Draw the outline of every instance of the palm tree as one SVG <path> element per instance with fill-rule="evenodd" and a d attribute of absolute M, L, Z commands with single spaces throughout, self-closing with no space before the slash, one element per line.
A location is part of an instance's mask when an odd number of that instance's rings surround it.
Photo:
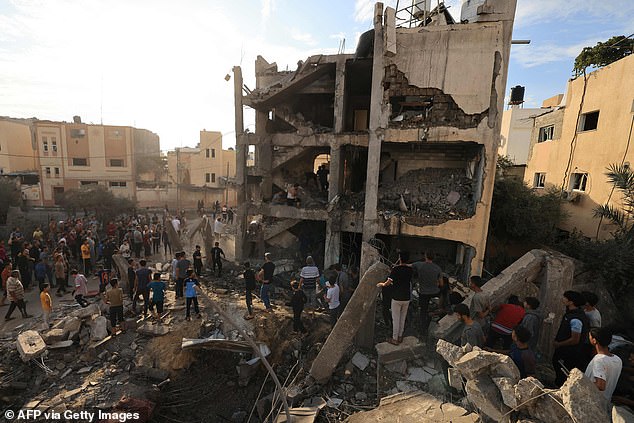
<path fill-rule="evenodd" d="M 617 234 L 625 237 L 630 240 L 634 238 L 634 225 L 631 224 L 631 220 L 634 216 L 634 172 L 628 165 L 620 164 L 611 164 L 606 173 L 607 178 L 614 186 L 614 188 L 621 192 L 623 196 L 623 207 L 616 207 L 607 203 L 594 209 L 594 216 L 608 219 L 618 227 Z"/>

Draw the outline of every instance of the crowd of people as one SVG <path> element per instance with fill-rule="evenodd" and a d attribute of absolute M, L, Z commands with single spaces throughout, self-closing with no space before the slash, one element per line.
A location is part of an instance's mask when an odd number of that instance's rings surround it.
<path fill-rule="evenodd" d="M 417 291 L 421 323 L 421 338 L 426 339 L 431 317 L 428 306 L 432 297 L 439 297 L 439 312 L 453 314 L 463 323 L 460 339 L 461 345 L 469 345 L 509 355 L 517 366 L 522 377 L 536 376 L 537 349 L 542 323 L 542 317 L 539 299 L 529 296 L 520 300 L 517 295 L 510 295 L 504 304 L 492 304 L 487 294 L 482 288 L 485 282 L 480 276 L 470 277 L 470 288 L 473 294 L 470 307 L 463 303 L 464 298 L 449 289 L 448 279 L 440 267 L 433 262 L 433 253 L 427 252 L 423 259 L 412 263 L 407 252 L 401 250 L 398 262 L 394 265 L 387 280 L 378 284 L 382 291 L 382 301 L 386 322 L 391 320 L 392 336 L 388 342 L 398 346 L 402 341 L 413 290 Z M 549 341 L 554 349 L 552 364 L 556 375 L 555 384 L 561 387 L 571 369 L 577 368 L 583 371 L 609 401 L 616 387 L 623 365 L 622 359 L 611 352 L 608 347 L 612 339 L 612 330 L 602 327 L 601 314 L 597 308 L 598 298 L 594 292 L 565 291 L 561 300 L 565 311 L 554 339 Z"/>

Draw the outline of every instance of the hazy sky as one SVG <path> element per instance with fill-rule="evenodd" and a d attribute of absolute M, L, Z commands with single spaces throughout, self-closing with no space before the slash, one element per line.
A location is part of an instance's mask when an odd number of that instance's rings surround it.
<path fill-rule="evenodd" d="M 297 62 L 317 53 L 335 54 L 343 37 L 347 53 L 355 51 L 357 36 L 370 28 L 374 1 L 370 0 L 170 0 L 0 0 L 0 115 L 71 121 L 73 115 L 80 115 L 84 122 L 134 126 L 151 130 L 159 134 L 163 151 L 179 146 L 196 146 L 201 129 L 222 131 L 226 148 L 235 144 L 234 126 L 233 81 L 223 80 L 235 65 L 242 65 L 246 86 L 255 87 L 253 64 L 258 53 L 281 68 L 295 69 Z M 634 32 L 634 0 L 519 0 L 514 39 L 532 39 L 530 46 L 513 46 L 507 86 L 526 85 L 527 106 L 538 106 L 543 99 L 564 91 L 574 58 L 582 48 L 615 35 L 628 35 Z M 459 17 L 460 0 L 448 0 L 453 15 Z M 247 112 L 245 124 L 252 125 L 253 117 Z M 389 0 L 383 4 L 394 5 L 397 1 Z"/>

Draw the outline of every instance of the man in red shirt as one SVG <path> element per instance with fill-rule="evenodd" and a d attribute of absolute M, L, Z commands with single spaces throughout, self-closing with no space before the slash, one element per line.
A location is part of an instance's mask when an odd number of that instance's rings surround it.
<path fill-rule="evenodd" d="M 524 308 L 520 305 L 519 298 L 515 295 L 511 295 L 506 304 L 502 304 L 494 308 L 495 318 L 491 325 L 486 344 L 490 348 L 495 348 L 499 340 L 501 340 L 503 349 L 508 350 L 513 342 L 512 337 L 512 331 L 521 321 L 524 316 L 525 312 Z"/>

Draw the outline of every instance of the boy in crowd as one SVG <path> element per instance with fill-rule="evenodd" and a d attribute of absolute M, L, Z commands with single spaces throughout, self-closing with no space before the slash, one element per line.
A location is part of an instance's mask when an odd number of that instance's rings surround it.
<path fill-rule="evenodd" d="M 529 346 L 531 335 L 530 331 L 526 328 L 522 326 L 518 326 L 513 329 L 512 336 L 513 344 L 511 345 L 509 354 L 512 359 L 520 371 L 520 377 L 524 378 L 535 375 L 536 359 L 534 352 Z"/>
<path fill-rule="evenodd" d="M 538 310 L 540 303 L 538 299 L 534 297 L 525 297 L 523 304 L 525 310 L 525 314 L 520 323 L 520 325 L 528 330 L 531 336 L 528 342 L 529 347 L 534 351 L 536 351 L 537 341 L 538 343 L 540 329 L 542 324 L 542 317 L 540 311 Z"/>
<path fill-rule="evenodd" d="M 190 315 L 191 305 L 194 304 L 194 310 L 196 313 L 198 318 L 202 317 L 200 313 L 199 308 L 197 297 L 197 289 L 199 289 L 199 284 L 198 280 L 194 278 L 195 274 L 194 276 L 192 269 L 187 269 L 187 277 L 184 281 L 185 294 L 186 300 L 186 320 L 190 321 L 191 319 Z"/>
<path fill-rule="evenodd" d="M 84 275 L 79 273 L 76 269 L 71 269 L 71 277 L 73 278 L 75 287 L 71 295 L 73 295 L 78 304 L 83 308 L 87 307 L 90 303 L 83 297 L 87 296 L 87 280 Z"/>
<path fill-rule="evenodd" d="M 589 337 L 590 343 L 596 351 L 596 354 L 587 367 L 585 373 L 585 377 L 589 378 L 595 385 L 598 390 L 602 392 L 608 403 L 610 402 L 622 370 L 622 361 L 617 355 L 613 354 L 609 351 L 608 347 L 612 339 L 612 332 L 606 328 L 592 328 L 589 332 Z"/>
<path fill-rule="evenodd" d="M 585 291 L 581 293 L 586 298 L 586 303 L 584 307 L 584 311 L 588 319 L 590 328 L 598 328 L 602 327 L 602 320 L 601 315 L 599 311 L 596 307 L 599 301 L 598 296 L 594 293 Z"/>
<path fill-rule="evenodd" d="M 253 319 L 252 292 L 256 289 L 256 285 L 255 272 L 251 268 L 250 262 L 245 262 L 244 264 L 245 270 L 243 275 L 245 282 L 245 288 L 246 302 L 248 313 L 244 318 L 247 320 Z"/>
<path fill-rule="evenodd" d="M 471 318 L 480 325 L 483 332 L 487 330 L 489 317 L 491 310 L 490 300 L 488 296 L 482 289 L 482 287 L 486 282 L 479 276 L 471 276 L 470 281 L 470 289 L 475 293 L 472 299 L 471 306 Z"/>
<path fill-rule="evenodd" d="M 291 304 L 293 311 L 293 329 L 294 333 L 302 332 L 302 334 L 306 334 L 307 332 L 301 320 L 301 314 L 303 310 L 305 304 L 307 300 L 306 296 L 296 280 L 291 281 L 291 286 L 293 293 L 291 300 Z"/>
<path fill-rule="evenodd" d="M 472 346 L 477 346 L 481 348 L 484 344 L 485 338 L 481 327 L 479 323 L 471 318 L 472 313 L 470 312 L 469 307 L 461 303 L 454 306 L 454 311 L 457 315 L 459 320 L 465 324 L 461 336 L 461 346 L 468 344 Z"/>
<path fill-rule="evenodd" d="M 40 297 L 43 314 L 43 327 L 48 330 L 51 326 L 50 319 L 50 315 L 52 311 L 52 301 L 51 297 L 49 293 L 50 285 L 47 283 L 41 283 L 42 289 Z"/>
<path fill-rule="evenodd" d="M 105 292 L 105 301 L 109 306 L 109 315 L 112 328 L 114 333 L 116 326 L 122 327 L 123 323 L 123 290 L 119 286 L 117 277 L 110 280 L 111 289 Z"/>
<path fill-rule="evenodd" d="M 152 294 L 152 303 L 150 309 L 154 314 L 154 309 L 156 306 L 156 318 L 159 323 L 161 322 L 161 317 L 164 310 L 164 298 L 166 287 L 165 283 L 161 279 L 161 274 L 157 272 L 153 274 L 153 278 L 152 282 L 148 286 L 149 290 Z"/>
<path fill-rule="evenodd" d="M 193 261 L 194 271 L 196 275 L 201 276 L 203 267 L 201 248 L 200 245 L 196 245 L 195 250 L 193 254 Z"/>

